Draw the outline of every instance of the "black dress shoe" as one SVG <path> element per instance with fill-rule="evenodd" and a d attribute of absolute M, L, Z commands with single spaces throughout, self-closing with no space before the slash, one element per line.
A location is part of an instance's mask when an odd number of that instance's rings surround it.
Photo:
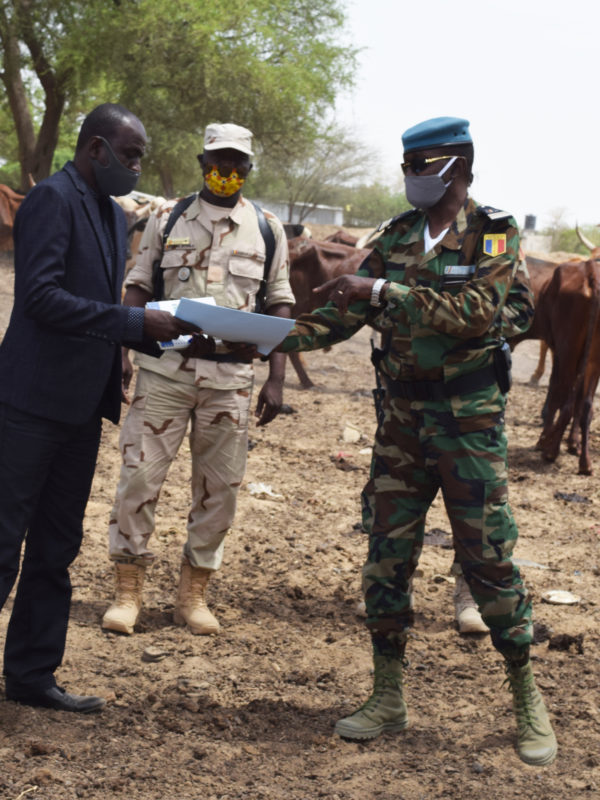
<path fill-rule="evenodd" d="M 6 699 L 25 705 L 50 708 L 57 710 L 84 713 L 90 713 L 101 709 L 106 703 L 105 699 L 95 696 L 80 696 L 69 693 L 56 685 L 45 690 L 33 693 L 24 694 L 14 693 L 10 691 L 6 692 Z"/>

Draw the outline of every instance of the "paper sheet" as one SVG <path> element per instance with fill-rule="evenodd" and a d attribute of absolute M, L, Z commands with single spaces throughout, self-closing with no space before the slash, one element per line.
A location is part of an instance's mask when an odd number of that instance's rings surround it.
<path fill-rule="evenodd" d="M 183 349 L 188 346 L 192 339 L 192 335 L 181 335 L 176 339 L 168 341 L 159 342 L 159 347 L 164 350 L 172 349 L 176 350 Z M 146 307 L 155 310 L 160 310 L 167 311 L 173 315 L 175 315 L 179 303 L 179 299 L 171 300 L 151 301 L 146 304 Z M 202 298 L 196 298 L 196 301 L 211 305 L 215 305 L 215 301 L 213 297 L 204 297 Z"/>
<path fill-rule="evenodd" d="M 295 320 L 250 312 L 246 312 L 215 305 L 207 305 L 195 299 L 181 298 L 174 316 L 197 325 L 207 334 L 225 341 L 254 343 L 259 353 L 266 356 L 283 340 L 294 324 Z"/>

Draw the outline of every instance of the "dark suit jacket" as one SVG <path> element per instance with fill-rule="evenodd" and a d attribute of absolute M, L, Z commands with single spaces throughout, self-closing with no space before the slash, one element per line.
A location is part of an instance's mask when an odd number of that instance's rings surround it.
<path fill-rule="evenodd" d="M 82 424 L 97 411 L 115 423 L 120 414 L 121 367 L 120 344 L 126 343 L 128 310 L 120 305 L 126 254 L 126 228 L 124 214 L 117 204 L 111 201 L 116 247 L 114 275 L 96 198 L 71 161 L 63 169 L 35 186 L 27 195 L 16 216 L 14 229 L 15 251 L 15 300 L 10 323 L 0 349 L 0 400 L 31 414 L 62 422 Z"/>

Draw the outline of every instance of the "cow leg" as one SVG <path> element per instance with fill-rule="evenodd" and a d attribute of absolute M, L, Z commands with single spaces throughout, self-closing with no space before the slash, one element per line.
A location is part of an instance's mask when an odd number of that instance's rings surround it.
<path fill-rule="evenodd" d="M 559 454 L 560 444 L 566 428 L 573 416 L 575 401 L 575 390 L 571 387 L 564 387 L 560 385 L 559 378 L 560 374 L 559 361 L 556 356 L 554 360 L 547 400 L 547 408 L 543 431 L 536 446 L 542 453 L 544 460 L 555 461 Z M 554 421 L 558 411 L 558 419 Z"/>
<path fill-rule="evenodd" d="M 572 423 L 567 441 L 567 451 L 571 454 L 576 455 L 580 453 L 582 433 L 583 418 L 584 414 L 583 387 L 577 393 Z"/>
<path fill-rule="evenodd" d="M 599 376 L 594 376 L 591 381 L 586 390 L 580 416 L 581 432 L 581 445 L 578 474 L 589 475 L 593 474 L 591 459 L 589 453 L 589 433 L 593 412 L 593 403 L 599 379 Z"/>
<path fill-rule="evenodd" d="M 309 377 L 306 371 L 301 353 L 297 352 L 292 352 L 288 354 L 293 367 L 299 379 L 303 389 L 309 389 L 314 387 L 314 384 Z"/>
<path fill-rule="evenodd" d="M 581 448 L 579 462 L 578 474 L 587 475 L 591 475 L 593 471 L 589 454 L 589 431 L 592 415 L 592 403 L 590 399 L 586 398 L 583 404 L 581 419 Z"/>
<path fill-rule="evenodd" d="M 539 438 L 535 446 L 536 450 L 544 451 L 553 428 L 554 419 L 557 412 L 561 406 L 560 388 L 558 378 L 558 368 L 557 359 L 554 359 L 549 384 L 541 414 L 543 422 L 543 428 Z"/>
<path fill-rule="evenodd" d="M 545 367 L 545 361 L 548 349 L 548 344 L 544 340 L 540 340 L 540 349 L 538 363 L 534 372 L 531 376 L 529 382 L 531 384 L 537 385 L 544 373 Z"/>

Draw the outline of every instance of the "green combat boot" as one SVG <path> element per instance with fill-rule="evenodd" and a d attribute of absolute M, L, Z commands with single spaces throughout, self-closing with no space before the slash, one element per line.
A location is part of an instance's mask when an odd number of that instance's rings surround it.
<path fill-rule="evenodd" d="M 408 727 L 408 714 L 402 691 L 402 674 L 403 660 L 374 655 L 374 686 L 372 695 L 358 710 L 349 716 L 338 721 L 335 726 L 335 732 L 343 738 L 358 740 L 373 739 L 385 731 L 399 731 Z"/>
<path fill-rule="evenodd" d="M 506 668 L 507 674 L 507 681 L 513 696 L 513 706 L 517 720 L 518 736 L 518 753 L 522 761 L 528 764 L 537 766 L 548 765 L 555 759 L 557 752 L 557 742 L 549 720 L 546 708 L 540 693 L 536 686 L 530 662 L 520 666 L 507 662 Z"/>

